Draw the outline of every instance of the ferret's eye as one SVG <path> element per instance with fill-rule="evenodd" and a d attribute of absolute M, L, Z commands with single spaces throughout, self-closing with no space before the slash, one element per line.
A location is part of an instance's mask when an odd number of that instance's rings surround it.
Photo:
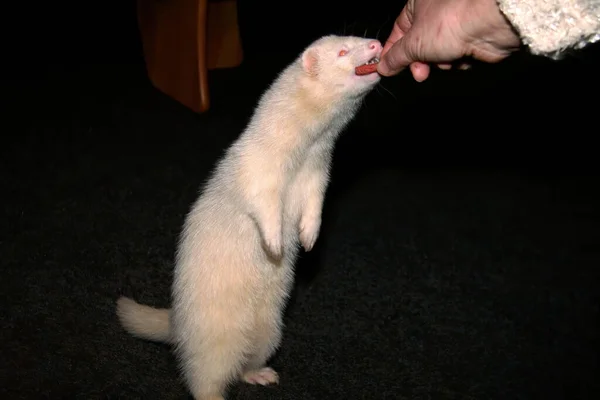
<path fill-rule="evenodd" d="M 342 49 L 338 54 L 340 57 L 344 56 L 349 52 L 346 50 Z"/>

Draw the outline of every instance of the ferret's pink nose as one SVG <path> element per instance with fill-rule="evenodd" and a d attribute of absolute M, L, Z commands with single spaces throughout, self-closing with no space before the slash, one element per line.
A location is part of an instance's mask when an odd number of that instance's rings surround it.
<path fill-rule="evenodd" d="M 376 40 L 375 41 L 371 41 L 368 46 L 370 50 L 381 50 L 382 48 L 382 46 L 380 42 Z"/>

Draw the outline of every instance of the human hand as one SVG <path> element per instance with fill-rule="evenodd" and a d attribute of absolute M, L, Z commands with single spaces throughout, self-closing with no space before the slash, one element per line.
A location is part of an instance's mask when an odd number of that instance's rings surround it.
<path fill-rule="evenodd" d="M 394 76 L 409 66 L 415 80 L 421 82 L 428 78 L 430 71 L 430 64 L 434 64 L 443 69 L 450 69 L 453 63 L 467 57 L 490 63 L 498 62 L 520 48 L 520 39 L 509 23 L 499 10 L 496 0 L 409 0 L 395 22 L 391 33 L 384 46 L 377 71 L 384 76 Z M 468 64 L 463 63 L 460 68 L 467 68 Z"/>

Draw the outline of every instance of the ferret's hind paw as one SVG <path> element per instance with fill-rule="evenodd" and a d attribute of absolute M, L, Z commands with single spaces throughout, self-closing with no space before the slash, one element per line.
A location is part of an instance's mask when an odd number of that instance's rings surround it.
<path fill-rule="evenodd" d="M 269 367 L 265 367 L 260 369 L 246 372 L 243 376 L 243 380 L 247 383 L 254 385 L 258 384 L 265 386 L 279 383 L 279 377 L 276 371 Z"/>

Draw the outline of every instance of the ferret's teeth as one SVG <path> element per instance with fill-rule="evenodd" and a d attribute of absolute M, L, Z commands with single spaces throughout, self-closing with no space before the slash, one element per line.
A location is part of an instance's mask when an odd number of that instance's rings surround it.
<path fill-rule="evenodd" d="M 365 63 L 362 65 L 369 65 L 379 63 L 379 58 L 375 57 L 369 60 Z"/>

